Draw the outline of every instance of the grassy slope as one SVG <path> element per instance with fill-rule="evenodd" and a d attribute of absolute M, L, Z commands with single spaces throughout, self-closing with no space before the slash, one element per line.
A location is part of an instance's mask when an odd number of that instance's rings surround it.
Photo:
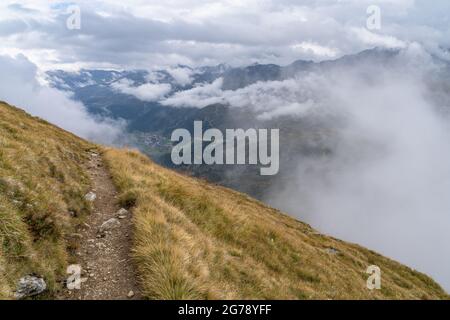
<path fill-rule="evenodd" d="M 120 200 L 123 206 L 133 206 L 135 229 L 135 257 L 145 296 L 149 298 L 417 298 L 447 298 L 442 289 L 428 277 L 361 247 L 318 234 L 308 226 L 239 193 L 184 176 L 158 166 L 142 155 L 133 151 L 105 149 L 104 156 L 110 168 L 114 180 L 121 192 Z M 90 183 L 83 167 L 88 153 L 94 146 L 41 120 L 29 116 L 17 109 L 0 103 L 0 298 L 10 298 L 18 277 L 28 273 L 36 273 L 45 276 L 51 291 L 58 287 L 57 281 L 64 277 L 65 266 L 70 262 L 70 250 L 77 243 L 68 237 L 89 209 L 83 198 Z M 365 268 L 373 263 L 382 268 L 382 290 L 370 292 L 365 286 Z M 339 250 L 338 254 L 328 253 L 328 248 Z"/>
<path fill-rule="evenodd" d="M 77 243 L 68 237 L 83 215 L 89 212 L 89 207 L 83 197 L 89 189 L 90 182 L 82 166 L 88 151 L 92 145 L 74 136 L 39 119 L 31 117 L 21 110 L 0 103 L 0 279 L 0 298 L 10 298 L 16 282 L 19 277 L 29 273 L 36 273 L 45 277 L 51 292 L 57 287 L 57 282 L 65 274 L 65 267 L 70 261 L 70 249 Z"/>
<path fill-rule="evenodd" d="M 104 156 L 120 192 L 123 204 L 134 205 L 135 239 L 135 257 L 145 295 L 149 298 L 160 299 L 188 298 L 241 299 L 385 299 L 420 299 L 447 298 L 446 294 L 433 280 L 422 274 L 367 249 L 319 234 L 310 227 L 242 194 L 181 175 L 158 166 L 144 156 L 134 151 L 107 149 Z M 369 291 L 366 287 L 366 268 L 374 263 L 382 269 L 382 290 Z M 338 254 L 330 253 L 330 248 L 338 250 Z"/>

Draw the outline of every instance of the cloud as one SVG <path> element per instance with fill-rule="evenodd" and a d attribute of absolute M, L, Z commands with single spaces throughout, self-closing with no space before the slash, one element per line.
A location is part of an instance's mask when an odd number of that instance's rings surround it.
<path fill-rule="evenodd" d="M 153 101 L 157 101 L 167 95 L 172 89 L 171 85 L 166 83 L 148 83 L 138 86 L 134 86 L 133 82 L 127 79 L 123 79 L 111 84 L 112 88 L 120 92 L 134 96 L 139 99 L 143 101 L 147 101 L 151 102 Z"/>
<path fill-rule="evenodd" d="M 371 46 L 394 49 L 392 48 L 405 48 L 407 44 L 405 42 L 398 39 L 392 36 L 380 35 L 363 28 L 356 28 L 352 30 L 356 37 L 360 39 L 364 43 Z"/>
<path fill-rule="evenodd" d="M 209 84 L 202 84 L 198 85 L 191 89 L 177 92 L 171 96 L 166 99 L 164 99 L 160 102 L 162 105 L 178 107 L 193 107 L 202 108 L 212 104 L 224 102 L 224 98 L 222 96 L 223 93 L 221 88 L 222 86 L 222 78 L 220 78 Z"/>
<path fill-rule="evenodd" d="M 0 78 L 0 99 L 25 110 L 34 116 L 38 116 L 50 122 L 84 138 L 103 143 L 111 143 L 120 135 L 122 127 L 120 123 L 105 119 L 101 120 L 96 120 L 89 115 L 81 103 L 73 101 L 64 93 L 57 90 L 40 84 L 37 80 L 37 67 L 33 64 L 23 55 L 14 57 L 6 56 L 0 56 L 0 68 L 3 74 L 8 76 Z"/>
<path fill-rule="evenodd" d="M 193 107 L 202 108 L 212 104 L 221 103 L 236 108 L 245 108 L 253 111 L 255 117 L 261 120 L 267 120 L 286 115 L 295 115 L 299 116 L 308 113 L 314 104 L 311 93 L 303 87 L 299 87 L 297 79 L 291 79 L 280 81 L 273 81 L 259 82 L 237 90 L 222 90 L 223 79 L 219 78 L 210 84 L 200 84 L 191 89 L 177 92 L 171 96 L 161 101 L 162 105 L 177 107 Z"/>
<path fill-rule="evenodd" d="M 256 62 L 286 64 L 298 59 L 321 60 L 358 52 L 373 46 L 393 47 L 403 43 L 419 42 L 436 50 L 450 47 L 450 30 L 448 22 L 449 2 L 444 0 L 430 2 L 421 0 L 388 1 L 384 0 L 344 1 L 295 1 L 291 0 L 275 1 L 248 1 L 244 2 L 224 1 L 213 2 L 188 0 L 175 0 L 170 2 L 130 0 L 125 7 L 120 0 L 82 0 L 77 2 L 81 9 L 82 28 L 78 30 L 66 29 L 66 6 L 51 4 L 47 1 L 20 1 L 4 0 L 0 6 L 0 13 L 3 19 L 0 35 L 3 51 L 18 50 L 27 56 L 41 68 L 61 67 L 66 68 L 92 67 L 141 68 L 182 64 L 194 66 L 226 62 L 232 65 L 246 65 Z M 366 10 L 369 5 L 380 5 L 382 20 L 381 30 L 370 32 L 365 29 L 367 16 Z M 186 84 L 189 78 L 184 74 L 177 78 Z M 42 53 L 52 51 L 52 57 Z"/>
<path fill-rule="evenodd" d="M 189 68 L 183 67 L 179 67 L 177 68 L 169 68 L 166 70 L 175 80 L 179 85 L 184 86 L 191 84 L 193 80 L 192 78 L 193 72 L 193 70 Z"/>
<path fill-rule="evenodd" d="M 324 155 L 298 153 L 291 154 L 289 163 L 283 163 L 291 168 L 286 178 L 272 187 L 265 200 L 274 206 L 288 212 L 324 232 L 345 240 L 355 242 L 373 249 L 430 275 L 446 288 L 450 289 L 450 235 L 447 230 L 450 223 L 450 151 L 447 145 L 450 138 L 450 128 L 447 114 L 450 109 L 448 90 L 446 102 L 433 100 L 438 93 L 433 85 L 429 85 L 431 79 L 438 79 L 445 70 L 433 62 L 417 44 L 406 48 L 400 53 L 395 64 L 384 66 L 368 64 L 348 66 L 344 71 L 318 72 L 311 81 L 308 77 L 297 79 L 296 91 L 312 91 L 314 104 L 309 106 L 310 111 L 315 110 L 314 116 L 323 126 L 318 140 L 305 138 L 301 141 L 312 148 L 328 150 Z M 284 109 L 275 108 L 274 113 Z M 295 117 L 295 113 L 291 111 L 290 116 Z"/>
<path fill-rule="evenodd" d="M 282 104 L 281 107 L 268 111 L 263 112 L 257 116 L 257 119 L 264 120 L 270 120 L 278 117 L 285 116 L 294 116 L 298 117 L 303 115 L 307 113 L 311 110 L 315 103 L 311 100 L 307 100 L 307 101 L 303 103 L 299 103 L 295 102 L 286 104 L 286 103 Z"/>
<path fill-rule="evenodd" d="M 339 49 L 335 48 L 331 48 L 324 46 L 322 46 L 316 43 L 310 42 L 303 42 L 296 44 L 292 45 L 292 48 L 300 53 L 323 58 L 332 58 L 338 56 L 339 52 Z"/>
<path fill-rule="evenodd" d="M 444 100 L 436 104 L 436 91 L 429 84 L 436 80 L 429 76 L 439 70 L 416 42 L 440 57 L 449 59 L 450 27 L 448 20 L 450 5 L 449 0 L 349 0 L 343 1 L 321 0 L 218 1 L 214 2 L 188 0 L 158 1 L 129 0 L 125 7 L 122 0 L 80 0 L 82 26 L 81 30 L 67 30 L 65 6 L 44 0 L 4 1 L 0 5 L 0 28 L 1 54 L 26 54 L 15 58 L 1 56 L 0 97 L 82 136 L 112 140 L 117 135 L 118 127 L 108 122 L 92 119 L 81 104 L 70 100 L 65 94 L 39 84 L 35 78 L 42 69 L 93 67 L 150 69 L 160 65 L 210 65 L 226 62 L 231 65 L 247 65 L 255 62 L 286 64 L 298 59 L 322 60 L 358 52 L 371 47 L 403 48 L 398 64 L 389 70 L 379 65 L 357 66 L 324 74 L 317 72 L 296 79 L 259 83 L 234 91 L 221 89 L 222 79 L 165 97 L 169 89 L 166 85 L 152 83 L 141 86 L 126 82 L 117 83 L 115 88 L 149 101 L 161 100 L 164 105 L 200 107 L 215 103 L 224 103 L 236 108 L 249 108 L 262 120 L 318 116 L 326 122 L 330 113 L 341 120 L 342 128 L 331 120 L 325 137 L 330 157 L 310 158 L 298 153 L 289 178 L 267 198 L 275 205 L 329 233 L 368 246 L 428 273 L 450 289 L 449 215 L 450 209 L 450 162 L 448 125 L 435 109 L 448 107 Z M 381 30 L 372 31 L 365 30 L 368 5 L 380 5 L 382 18 Z M 187 70 L 175 68 L 171 74 L 180 84 L 189 83 L 191 76 Z"/>
<path fill-rule="evenodd" d="M 224 103 L 232 108 L 250 109 L 259 120 L 272 120 L 283 129 L 288 129 L 290 134 L 299 137 L 294 141 L 284 140 L 281 133 L 281 149 L 295 145 L 280 166 L 290 168 L 284 177 L 269 189 L 264 200 L 325 232 L 337 237 L 369 247 L 430 275 L 448 289 L 450 285 L 450 235 L 447 230 L 450 223 L 450 151 L 447 144 L 450 139 L 450 127 L 448 114 L 450 110 L 450 95 L 445 87 L 449 75 L 444 66 L 435 61 L 418 43 L 405 46 L 396 56 L 385 55 L 385 63 L 372 61 L 371 57 L 335 68 L 318 68 L 295 78 L 282 81 L 259 82 L 237 90 L 221 90 L 222 79 L 177 93 L 161 102 L 166 105 L 203 107 L 215 103 Z M 295 127 L 284 126 L 282 120 L 293 121 L 303 117 L 303 122 L 295 122 L 300 128 L 302 123 L 316 124 L 297 136 Z M 297 151 L 302 144 L 307 145 L 309 150 L 327 150 L 320 155 Z"/>

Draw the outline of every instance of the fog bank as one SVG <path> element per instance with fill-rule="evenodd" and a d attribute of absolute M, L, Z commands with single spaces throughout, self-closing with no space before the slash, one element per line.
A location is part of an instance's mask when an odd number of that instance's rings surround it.
<path fill-rule="evenodd" d="M 316 114 L 333 114 L 334 119 L 340 119 L 339 125 L 329 122 L 333 135 L 324 138 L 331 153 L 323 156 L 305 156 L 300 154 L 296 157 L 295 172 L 290 173 L 289 178 L 273 187 L 266 199 L 271 205 L 286 211 L 300 219 L 311 224 L 322 232 L 369 247 L 430 275 L 449 291 L 450 287 L 450 154 L 450 137 L 449 124 L 445 114 L 450 107 L 448 103 L 449 84 L 443 84 L 447 91 L 447 100 L 440 97 L 431 83 L 438 82 L 443 71 L 442 66 L 437 63 L 417 45 L 412 45 L 398 55 L 393 63 L 385 67 L 377 65 L 356 65 L 349 68 L 310 75 L 297 81 L 299 90 L 309 89 L 314 92 Z"/>

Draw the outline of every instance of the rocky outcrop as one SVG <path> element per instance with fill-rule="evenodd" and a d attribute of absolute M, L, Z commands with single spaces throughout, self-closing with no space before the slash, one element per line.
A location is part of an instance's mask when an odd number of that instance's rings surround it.
<path fill-rule="evenodd" d="M 28 275 L 23 277 L 19 280 L 15 294 L 15 299 L 22 299 L 38 295 L 44 292 L 48 288 L 44 279 L 36 276 Z"/>

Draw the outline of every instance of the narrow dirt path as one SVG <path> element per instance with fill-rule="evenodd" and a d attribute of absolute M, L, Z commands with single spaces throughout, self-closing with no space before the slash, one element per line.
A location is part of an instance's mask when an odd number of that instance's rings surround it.
<path fill-rule="evenodd" d="M 136 276 L 130 257 L 132 246 L 132 231 L 131 212 L 123 211 L 116 203 L 117 191 L 105 166 L 100 155 L 92 153 L 87 169 L 91 177 L 93 184 L 91 196 L 95 194 L 95 198 L 93 202 L 93 211 L 79 232 L 79 247 L 76 251 L 77 263 L 82 267 L 82 278 L 81 289 L 69 290 L 65 288 L 60 299 L 99 300 L 140 299 L 141 297 L 136 281 Z"/>

